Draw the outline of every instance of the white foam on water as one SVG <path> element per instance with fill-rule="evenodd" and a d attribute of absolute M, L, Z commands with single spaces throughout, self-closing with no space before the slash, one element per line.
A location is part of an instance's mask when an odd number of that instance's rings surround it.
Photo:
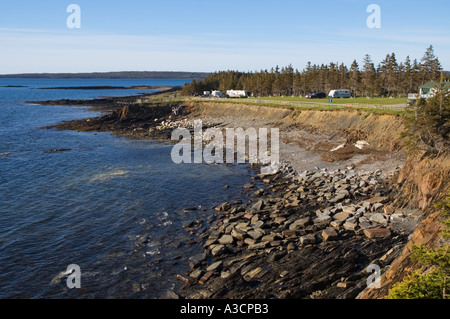
<path fill-rule="evenodd" d="M 96 174 L 91 178 L 91 182 L 102 181 L 103 181 L 115 178 L 126 177 L 129 173 L 129 171 L 119 170 L 114 170 L 109 172 Z"/>
<path fill-rule="evenodd" d="M 164 211 L 158 216 L 158 220 L 161 222 L 157 224 L 159 225 L 157 226 L 163 227 L 172 225 L 172 221 L 169 219 L 169 215 L 168 213 Z"/>

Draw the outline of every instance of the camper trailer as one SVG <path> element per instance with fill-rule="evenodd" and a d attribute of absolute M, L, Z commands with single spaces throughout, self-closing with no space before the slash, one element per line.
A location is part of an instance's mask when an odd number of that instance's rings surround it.
<path fill-rule="evenodd" d="M 351 97 L 351 93 L 350 90 L 331 90 L 328 95 L 329 97 L 334 98 L 349 98 Z"/>
<path fill-rule="evenodd" d="M 247 98 L 248 96 L 247 92 L 244 90 L 228 90 L 227 92 L 227 96 L 230 98 Z"/>

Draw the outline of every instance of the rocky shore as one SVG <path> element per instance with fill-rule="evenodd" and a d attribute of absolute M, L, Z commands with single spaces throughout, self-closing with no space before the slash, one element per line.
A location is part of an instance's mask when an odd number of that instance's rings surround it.
<path fill-rule="evenodd" d="M 251 193 L 250 200 L 221 203 L 208 219 L 207 231 L 195 220 L 183 226 L 184 230 L 199 237 L 203 244 L 203 253 L 191 257 L 185 273 L 178 274 L 178 279 L 184 284 L 177 297 L 192 299 L 209 298 L 310 298 L 316 299 L 355 298 L 367 287 L 369 276 L 374 274 L 368 270 L 369 265 L 379 267 L 381 275 L 386 273 L 394 259 L 398 257 L 421 218 L 420 211 L 397 207 L 393 204 L 399 191 L 394 182 L 401 170 L 401 162 L 379 151 L 367 149 L 363 152 L 350 144 L 355 137 L 367 137 L 371 144 L 375 144 L 366 133 L 358 129 L 356 133 L 331 127 L 323 130 L 299 128 L 287 114 L 292 111 L 279 111 L 280 118 L 269 119 L 266 115 L 259 119 L 249 112 L 244 117 L 224 111 L 224 116 L 200 114 L 178 102 L 157 102 L 150 105 L 135 103 L 131 97 L 89 101 L 51 101 L 68 105 L 93 105 L 107 113 L 103 117 L 65 122 L 51 128 L 85 131 L 108 131 L 131 138 L 169 141 L 174 127 L 185 127 L 192 130 L 194 118 L 202 119 L 204 127 L 265 127 L 277 125 L 282 131 L 282 157 L 287 159 L 280 170 L 272 175 L 262 175 L 259 167 L 254 167 L 256 173 L 244 190 Z M 311 140 L 309 149 L 299 142 Z M 331 153 L 333 149 L 342 144 L 339 153 Z M 372 131 L 380 123 L 370 124 Z M 298 154 L 305 154 L 301 161 Z"/>
<path fill-rule="evenodd" d="M 178 278 L 186 283 L 181 292 L 182 296 L 189 299 L 208 298 L 354 298 L 367 286 L 367 278 L 373 273 L 365 271 L 369 265 L 378 265 L 382 273 L 399 254 L 420 217 L 413 211 L 393 209 L 390 203 L 395 194 L 389 187 L 387 181 L 381 178 L 381 172 L 357 172 L 351 166 L 344 170 L 329 171 L 323 168 L 298 174 L 286 165 L 279 173 L 269 176 L 259 175 L 245 187 L 255 192 L 248 203 L 237 202 L 220 204 L 216 209 L 218 217 L 212 222 L 209 233 L 201 235 L 204 241 L 204 253 L 190 257 L 190 271 Z M 195 226 L 195 222 L 185 226 L 190 232 Z M 255 187 L 261 182 L 263 187 Z"/>
<path fill-rule="evenodd" d="M 73 100 L 67 99 L 40 101 L 24 101 L 25 104 L 54 105 L 81 106 L 89 106 L 93 111 L 109 113 L 119 110 L 125 106 L 134 104 L 143 97 L 150 99 L 155 96 L 166 93 L 179 92 L 181 88 L 179 87 L 131 87 L 129 88 L 123 87 L 123 89 L 153 89 L 158 91 L 151 93 L 141 94 L 137 96 L 109 97 L 104 97 L 86 100 Z M 61 90 L 72 89 L 78 89 L 85 90 L 89 87 L 62 87 L 60 88 L 42 88 L 45 89 L 57 89 Z M 106 87 L 90 87 L 91 90 L 105 89 Z M 68 122 L 76 123 L 76 121 L 70 121 Z M 109 87 L 116 89 L 115 87 Z"/>

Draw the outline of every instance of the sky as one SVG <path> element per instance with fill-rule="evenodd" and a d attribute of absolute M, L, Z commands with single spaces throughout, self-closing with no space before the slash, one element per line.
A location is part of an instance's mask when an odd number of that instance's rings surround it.
<path fill-rule="evenodd" d="M 108 0 L 22 0 L 8 1 L 0 1 L 0 74 L 27 73 L 41 73 L 131 71 L 187 71 L 210 72 L 224 70 L 255 71 L 292 64 L 295 69 L 303 70 L 309 60 L 312 64 L 344 63 L 349 67 L 354 59 L 361 65 L 365 55 L 369 53 L 376 64 L 394 51 L 398 61 L 402 62 L 409 56 L 420 61 L 429 45 L 433 45 L 436 54 L 445 70 L 450 70 L 450 0 L 409 1 L 403 0 L 319 0 L 307 1 L 279 0 L 275 1 L 259 0 L 198 1 L 188 0 L 130 0 L 124 1 Z M 70 4 L 78 5 L 80 14 L 74 18 L 74 11 L 66 12 Z M 380 13 L 378 20 L 377 11 L 367 11 L 370 4 L 377 4 Z M 80 28 L 69 28 L 67 20 L 79 23 Z"/>

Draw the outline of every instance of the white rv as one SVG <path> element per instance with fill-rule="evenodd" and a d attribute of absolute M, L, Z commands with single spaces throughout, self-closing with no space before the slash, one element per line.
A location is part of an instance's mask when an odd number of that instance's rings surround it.
<path fill-rule="evenodd" d="M 244 90 L 228 90 L 227 92 L 227 96 L 231 98 L 247 98 L 248 96 L 247 92 Z"/>
<path fill-rule="evenodd" d="M 349 98 L 351 97 L 351 93 L 350 90 L 331 90 L 328 95 L 329 97 L 334 98 Z"/>

